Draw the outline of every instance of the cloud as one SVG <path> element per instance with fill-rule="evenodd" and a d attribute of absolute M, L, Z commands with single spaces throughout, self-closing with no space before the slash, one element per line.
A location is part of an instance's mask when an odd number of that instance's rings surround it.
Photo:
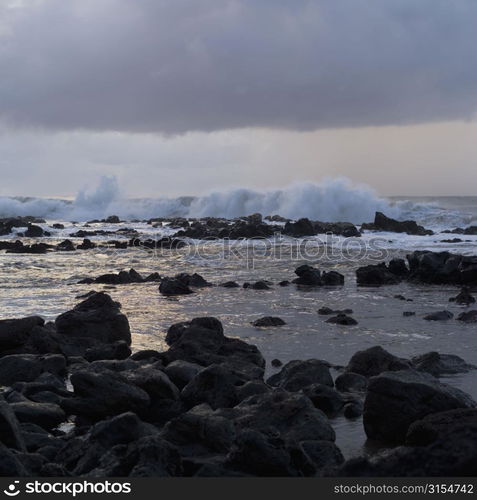
<path fill-rule="evenodd" d="M 477 65 L 475 60 L 477 4 L 474 0 L 258 0 L 28 0 L 5 0 L 0 9 L 0 120 L 9 126 L 37 127 L 55 130 L 77 130 L 139 132 L 179 134 L 189 131 L 211 131 L 247 127 L 259 127 L 304 130 L 324 128 L 417 123 L 444 120 L 471 120 L 477 107 Z"/>

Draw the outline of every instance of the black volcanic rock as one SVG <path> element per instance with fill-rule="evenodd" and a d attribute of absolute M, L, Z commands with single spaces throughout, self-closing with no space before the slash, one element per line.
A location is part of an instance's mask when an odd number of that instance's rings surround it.
<path fill-rule="evenodd" d="M 285 227 L 284 225 L 283 233 L 289 236 L 297 237 L 312 236 L 318 233 L 317 232 L 314 227 L 312 222 L 308 218 L 303 218 L 293 222 L 286 222 Z"/>
<path fill-rule="evenodd" d="M 279 372 L 271 376 L 266 382 L 273 387 L 278 387 L 290 391 L 297 391 L 306 387 L 317 383 L 331 387 L 333 387 L 333 380 L 329 371 L 329 365 L 322 361 L 315 359 L 308 359 L 310 360 L 300 361 L 296 360 L 288 362 Z"/>
<path fill-rule="evenodd" d="M 165 277 L 161 282 L 159 288 L 160 293 L 167 296 L 180 295 L 185 295 L 193 293 L 189 286 L 179 279 L 173 278 L 169 278 Z"/>
<path fill-rule="evenodd" d="M 472 296 L 468 287 L 462 287 L 462 288 L 459 294 L 455 297 L 450 298 L 449 301 L 461 305 L 469 305 L 476 302 L 475 298 Z"/>
<path fill-rule="evenodd" d="M 327 319 L 326 322 L 327 323 L 335 324 L 339 325 L 348 326 L 356 325 L 359 323 L 353 318 L 343 313 L 340 313 L 335 316 L 333 316 Z"/>
<path fill-rule="evenodd" d="M 357 284 L 363 286 L 376 286 L 393 284 L 397 284 L 401 282 L 402 277 L 392 273 L 385 263 L 364 266 L 356 269 Z"/>
<path fill-rule="evenodd" d="M 131 343 L 131 337 L 129 323 L 125 315 L 120 312 L 120 304 L 112 300 L 110 296 L 102 292 L 97 292 L 79 304 L 72 310 L 62 314 L 56 318 L 55 323 L 58 333 L 67 337 L 90 338 L 101 343 L 112 343 L 118 341 L 125 341 L 129 346 Z"/>
<path fill-rule="evenodd" d="M 356 373 L 368 377 L 374 376 L 386 371 L 397 371 L 407 369 L 411 367 L 410 361 L 397 357 L 385 350 L 380 346 L 375 346 L 364 350 L 356 352 L 351 358 L 346 368 L 346 371 Z"/>
<path fill-rule="evenodd" d="M 457 320 L 466 323 L 477 323 L 477 310 L 473 310 L 469 311 L 463 312 L 458 315 Z"/>
<path fill-rule="evenodd" d="M 285 321 L 278 317 L 275 317 L 267 316 L 258 319 L 252 322 L 252 325 L 256 327 L 273 327 L 282 326 L 286 324 Z"/>
<path fill-rule="evenodd" d="M 413 367 L 419 371 L 426 372 L 436 377 L 452 374 L 465 373 L 476 368 L 476 367 L 467 363 L 461 358 L 459 356 L 448 354 L 442 354 L 434 351 L 414 357 L 411 360 Z"/>
<path fill-rule="evenodd" d="M 398 221 L 388 217 L 380 212 L 376 212 L 374 222 L 369 224 L 364 224 L 361 226 L 361 230 L 369 230 L 402 233 L 406 233 L 410 235 L 430 235 L 434 234 L 433 231 L 425 229 L 424 227 L 420 226 L 414 221 Z"/>
<path fill-rule="evenodd" d="M 42 228 L 39 226 L 31 224 L 28 224 L 27 230 L 24 234 L 25 237 L 29 237 L 31 238 L 44 236 L 44 232 Z"/>
<path fill-rule="evenodd" d="M 404 370 L 393 372 L 385 372 L 370 379 L 364 406 L 363 423 L 368 438 L 388 442 L 404 442 L 409 426 L 414 422 L 430 414 L 460 408 L 472 408 L 477 405 L 468 395 L 461 391 L 448 385 L 440 383 L 437 379 L 428 374 L 412 370 Z"/>
<path fill-rule="evenodd" d="M 424 316 L 424 319 L 428 321 L 446 321 L 451 319 L 455 316 L 450 311 L 444 310 L 443 311 L 433 312 L 435 313 L 430 313 Z"/>
<path fill-rule="evenodd" d="M 317 269 L 311 266 L 304 264 L 295 269 L 295 274 L 299 277 L 292 282 L 299 285 L 312 286 L 322 286 L 323 284 L 321 276 L 321 272 Z"/>
<path fill-rule="evenodd" d="M 477 257 L 464 256 L 447 252 L 416 251 L 407 256 L 410 269 L 410 280 L 419 282 L 439 284 L 447 284 L 470 285 L 477 284 Z"/>

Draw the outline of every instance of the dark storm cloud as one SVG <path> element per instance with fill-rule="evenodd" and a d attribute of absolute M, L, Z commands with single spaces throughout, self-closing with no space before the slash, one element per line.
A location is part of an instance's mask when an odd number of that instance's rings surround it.
<path fill-rule="evenodd" d="M 200 130 L 204 131 L 256 126 L 302 130 L 335 127 L 392 124 L 471 118 L 477 106 L 476 22 L 477 4 L 475 0 L 139 0 L 5 0 L 0 10 L 0 119 L 11 125 L 37 126 L 55 130 L 80 129 L 172 133 Z"/>

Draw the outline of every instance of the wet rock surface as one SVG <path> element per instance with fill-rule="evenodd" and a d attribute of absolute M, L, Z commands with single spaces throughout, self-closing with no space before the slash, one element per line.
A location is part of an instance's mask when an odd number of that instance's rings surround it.
<path fill-rule="evenodd" d="M 0 321 L 0 383 L 4 388 L 0 403 L 0 473 L 13 475 L 109 477 L 140 476 L 279 476 L 372 475 L 465 474 L 474 470 L 476 432 L 475 403 L 468 395 L 434 378 L 463 373 L 476 368 L 457 356 L 430 351 L 407 361 L 377 346 L 355 353 L 346 367 L 336 367 L 321 359 L 294 360 L 283 364 L 275 358 L 272 373 L 265 381 L 265 358 L 252 344 L 226 336 L 222 323 L 215 317 L 200 317 L 171 325 L 165 338 L 168 348 L 163 351 L 149 349 L 132 353 L 130 325 L 119 304 L 104 292 L 90 292 L 75 307 L 48 324 L 39 316 Z M 368 437 L 393 446 L 384 454 L 345 461 L 336 443 L 332 422 L 338 416 L 363 424 Z M 196 274 L 181 274 L 173 278 L 191 287 L 208 287 L 208 282 Z M 283 320 L 274 317 L 263 317 L 257 326 L 279 326 Z M 339 316 L 352 313 L 322 307 L 322 316 Z M 316 268 L 305 268 L 305 275 L 317 278 Z M 59 430 L 68 421 L 69 430 Z"/>

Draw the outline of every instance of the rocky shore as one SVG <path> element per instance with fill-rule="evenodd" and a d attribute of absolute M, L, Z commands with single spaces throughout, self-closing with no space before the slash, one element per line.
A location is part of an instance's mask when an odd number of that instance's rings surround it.
<path fill-rule="evenodd" d="M 198 317 L 170 326 L 165 337 L 167 350 L 138 350 L 133 344 L 129 321 L 119 305 L 108 293 L 82 290 L 76 306 L 48 322 L 39 316 L 0 320 L 0 475 L 49 477 L 196 476 L 475 476 L 477 472 L 477 403 L 465 392 L 443 382 L 442 377 L 470 372 L 477 368 L 456 355 L 432 351 L 410 358 L 397 357 L 378 345 L 355 352 L 344 366 L 337 366 L 324 359 L 302 359 L 285 362 L 275 358 L 267 361 L 256 345 L 226 334 L 229 327 L 213 317 Z M 113 228 L 122 222 L 117 216 L 72 227 L 66 237 L 64 224 L 55 223 L 45 229 L 45 221 L 29 217 L 0 220 L 0 235 L 19 237 L 0 242 L 0 249 L 8 253 L 43 254 L 86 251 L 103 246 L 118 249 L 180 249 L 188 239 L 272 237 L 276 232 L 294 239 L 326 233 L 358 239 L 367 232 L 391 232 L 430 237 L 433 232 L 411 221 L 397 221 L 377 212 L 374 222 L 358 226 L 348 223 L 327 223 L 305 219 L 293 221 L 277 216 L 262 217 L 259 213 L 238 219 L 149 219 L 146 224 L 169 229 L 156 240 L 129 227 Z M 71 284 L 104 286 L 129 291 L 133 286 L 153 285 L 164 300 L 181 301 L 214 290 L 229 296 L 242 287 L 243 294 L 278 295 L 278 290 L 337 292 L 349 283 L 367 287 L 406 284 L 448 285 L 459 290 L 444 298 L 456 306 L 472 307 L 477 283 L 477 258 L 450 252 L 412 251 L 406 257 L 355 268 L 346 274 L 305 264 L 295 268 L 294 277 L 282 275 L 273 282 L 256 277 L 238 282 L 192 273 L 127 271 L 80 274 Z M 346 459 L 336 442 L 335 419 L 346 418 L 363 427 L 367 439 L 382 451 Z M 348 303 L 332 308 L 320 303 L 313 316 L 332 329 L 360 328 Z M 455 316 L 448 310 L 430 312 L 421 317 L 432 325 L 477 323 L 477 309 L 466 309 Z M 288 321 L 259 309 L 261 316 L 250 317 L 249 327 L 261 333 L 286 329 Z M 400 293 L 389 300 L 413 302 Z M 455 234 L 473 234 L 473 228 L 458 229 Z M 415 311 L 399 311 L 399 316 L 416 316 Z"/>
<path fill-rule="evenodd" d="M 477 460 L 477 404 L 465 393 L 438 380 L 440 376 L 476 369 L 458 357 L 432 352 L 410 359 L 399 358 L 378 346 L 355 353 L 344 368 L 319 359 L 295 360 L 275 369 L 273 375 L 265 379 L 265 358 L 254 345 L 226 336 L 221 321 L 209 316 L 172 325 L 166 334 L 167 351 L 143 350 L 132 353 L 130 325 L 119 304 L 104 292 L 93 293 L 48 324 L 39 316 L 0 321 L 0 383 L 3 387 L 0 403 L 0 474 L 4 476 L 82 476 L 89 477 L 114 476 L 443 476 L 475 475 Z M 357 457 L 346 461 L 335 443 L 336 435 L 330 420 L 340 414 L 352 419 L 361 419 L 368 438 L 384 444 L 388 449 L 371 457 Z M 264 318 L 263 326 L 279 326 L 278 318 Z"/>

